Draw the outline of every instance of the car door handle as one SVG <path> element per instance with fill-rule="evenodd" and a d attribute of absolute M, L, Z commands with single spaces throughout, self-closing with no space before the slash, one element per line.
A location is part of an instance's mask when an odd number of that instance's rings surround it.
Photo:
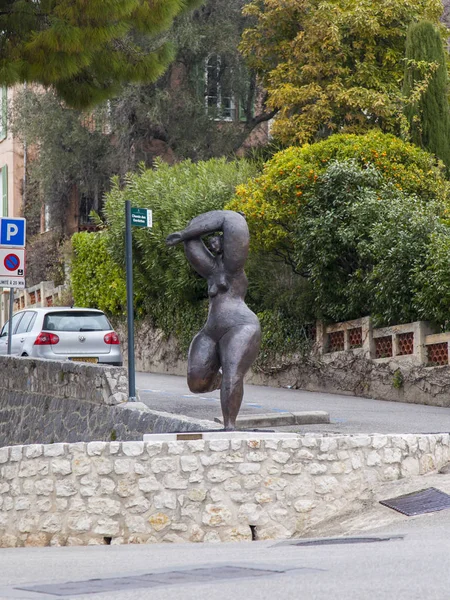
<path fill-rule="evenodd" d="M 25 338 L 21 338 L 20 341 L 22 344 L 25 340 Z"/>

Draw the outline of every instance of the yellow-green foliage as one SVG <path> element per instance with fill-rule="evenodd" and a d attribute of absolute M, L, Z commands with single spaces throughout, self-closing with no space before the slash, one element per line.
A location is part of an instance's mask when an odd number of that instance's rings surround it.
<path fill-rule="evenodd" d="M 257 70 L 268 93 L 268 105 L 278 111 L 272 133 L 285 144 L 312 142 L 332 132 L 362 133 L 370 128 L 380 126 L 386 131 L 394 132 L 398 130 L 402 102 L 401 87 L 404 65 L 405 43 L 408 24 L 423 19 L 438 25 L 442 10 L 442 0 L 338 0 L 319 2 L 315 0 L 250 0 L 245 7 L 245 14 L 254 18 L 254 25 L 244 32 L 241 49 L 250 66 Z M 440 25 L 441 36 L 446 39 L 446 28 Z"/>
<path fill-rule="evenodd" d="M 77 306 L 97 308 L 111 314 L 123 314 L 126 301 L 126 289 L 123 271 L 113 261 L 108 252 L 108 244 L 106 232 L 92 233 L 76 233 L 72 238 L 72 246 L 73 252 L 71 264 L 71 281 L 75 303 Z"/>
<path fill-rule="evenodd" d="M 301 213 L 302 208 L 308 201 L 308 194 L 313 193 L 319 176 L 327 167 L 331 160 L 355 159 L 361 166 L 374 165 L 387 181 L 392 182 L 399 190 L 416 195 L 423 199 L 435 198 L 446 201 L 449 193 L 449 184 L 445 178 L 443 163 L 438 163 L 432 155 L 409 143 L 404 142 L 395 136 L 375 130 L 364 135 L 346 134 L 335 135 L 319 143 L 297 147 L 291 147 L 277 154 L 265 165 L 263 174 L 244 185 L 238 186 L 235 198 L 228 204 L 227 208 L 244 212 L 248 222 L 254 248 L 284 254 L 283 250 L 291 245 L 290 238 L 293 224 Z"/>

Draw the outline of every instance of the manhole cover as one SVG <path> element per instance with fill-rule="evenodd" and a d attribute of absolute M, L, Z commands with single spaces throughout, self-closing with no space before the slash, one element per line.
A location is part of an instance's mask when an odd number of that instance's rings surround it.
<path fill-rule="evenodd" d="M 404 536 L 382 536 L 350 537 L 328 538 L 323 538 L 304 540 L 291 540 L 277 544 L 275 546 L 284 546 L 288 545 L 293 546 L 310 546 L 333 545 L 356 544 L 365 544 L 369 543 L 390 541 L 403 540 Z"/>
<path fill-rule="evenodd" d="M 129 590 L 141 588 L 150 588 L 190 583 L 208 583 L 223 580 L 264 577 L 282 574 L 285 570 L 268 569 L 232 566 L 217 566 L 175 571 L 158 572 L 141 575 L 118 578 L 101 579 L 53 584 L 41 584 L 14 588 L 20 590 L 62 597 L 110 592 L 121 590 Z"/>
<path fill-rule="evenodd" d="M 393 509 L 407 516 L 411 516 L 438 511 L 450 508 L 450 496 L 434 487 L 429 488 L 383 501 L 380 501 L 381 504 Z"/>

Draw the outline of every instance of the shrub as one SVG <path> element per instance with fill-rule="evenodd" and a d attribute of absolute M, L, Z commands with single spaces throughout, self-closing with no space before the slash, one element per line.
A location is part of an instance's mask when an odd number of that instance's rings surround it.
<path fill-rule="evenodd" d="M 226 208 L 243 211 L 247 218 L 252 236 L 253 247 L 267 251 L 272 251 L 292 264 L 291 253 L 295 229 L 294 224 L 306 206 L 310 196 L 315 194 L 318 178 L 327 168 L 331 160 L 353 159 L 362 167 L 375 166 L 381 176 L 380 183 L 390 182 L 399 190 L 415 195 L 424 200 L 435 198 L 447 202 L 449 187 L 445 177 L 443 164 L 436 161 L 435 157 L 421 149 L 394 136 L 373 131 L 365 135 L 340 134 L 332 136 L 322 142 L 301 147 L 292 147 L 277 154 L 266 164 L 262 175 L 238 187 L 235 197 Z"/>
<path fill-rule="evenodd" d="M 92 233 L 76 233 L 72 238 L 72 247 L 71 270 L 70 276 L 73 295 L 75 304 L 79 306 L 97 308 L 110 314 L 123 315 L 126 304 L 126 294 L 125 279 L 123 271 L 112 259 L 109 253 L 109 240 L 106 232 Z"/>

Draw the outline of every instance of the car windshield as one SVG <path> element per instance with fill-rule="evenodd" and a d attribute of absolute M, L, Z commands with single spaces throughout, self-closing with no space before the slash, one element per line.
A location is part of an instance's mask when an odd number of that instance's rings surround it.
<path fill-rule="evenodd" d="M 45 316 L 43 326 L 43 330 L 60 332 L 65 331 L 77 332 L 84 331 L 104 331 L 111 330 L 111 326 L 108 320 L 104 314 L 84 311 L 67 311 L 69 312 L 59 311 L 61 312 L 50 313 Z"/>

